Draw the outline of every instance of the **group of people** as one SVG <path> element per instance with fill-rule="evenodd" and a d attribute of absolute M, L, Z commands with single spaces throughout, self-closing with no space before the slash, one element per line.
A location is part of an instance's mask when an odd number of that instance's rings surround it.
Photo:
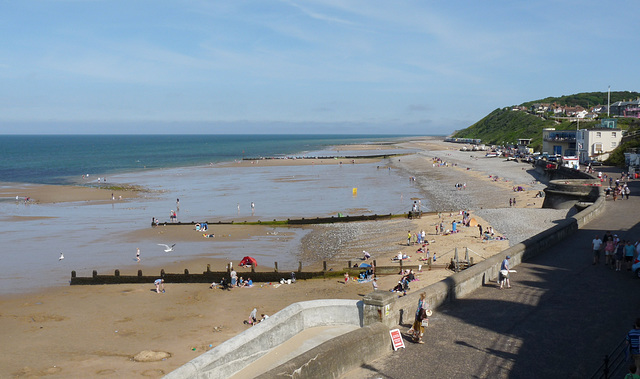
<path fill-rule="evenodd" d="M 249 325 L 253 326 L 269 318 L 269 316 L 265 314 L 261 314 L 261 318 L 259 321 L 257 318 L 257 310 L 255 307 L 251 312 L 248 320 L 244 320 L 243 322 L 245 325 Z"/>
<path fill-rule="evenodd" d="M 402 292 L 404 294 L 401 296 L 406 296 L 406 292 L 410 290 L 409 286 L 409 282 L 417 280 L 413 272 L 410 268 L 409 270 L 403 270 L 400 272 L 401 278 L 396 285 L 389 291 L 398 293 Z M 374 289 L 376 288 L 374 285 Z"/>
<path fill-rule="evenodd" d="M 423 229 L 419 232 L 413 233 L 409 230 L 407 236 L 407 246 L 410 246 L 415 244 L 419 244 L 428 243 L 426 240 L 426 233 Z"/>
<path fill-rule="evenodd" d="M 593 261 L 593 265 L 599 264 L 601 253 L 604 252 L 605 261 L 605 265 L 609 266 L 617 271 L 621 271 L 624 261 L 627 271 L 631 271 L 631 269 L 634 259 L 640 255 L 640 240 L 634 243 L 630 240 L 620 239 L 617 234 L 613 234 L 609 231 L 607 231 L 602 239 L 597 235 L 595 237 L 592 241 Z"/>
<path fill-rule="evenodd" d="M 629 199 L 630 191 L 629 187 L 626 183 L 622 184 L 616 183 L 616 184 L 613 188 L 609 187 L 605 189 L 605 198 L 609 198 L 610 195 L 615 202 L 618 198 L 618 196 L 621 200 L 625 199 L 625 195 L 627 200 Z"/>

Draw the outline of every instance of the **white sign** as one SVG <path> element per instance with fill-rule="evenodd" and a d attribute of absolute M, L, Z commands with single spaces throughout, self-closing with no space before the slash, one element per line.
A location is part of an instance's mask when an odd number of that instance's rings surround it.
<path fill-rule="evenodd" d="M 394 351 L 398 350 L 400 348 L 405 348 L 404 342 L 401 333 L 399 329 L 392 329 L 394 330 L 390 330 L 390 335 L 392 340 Z"/>

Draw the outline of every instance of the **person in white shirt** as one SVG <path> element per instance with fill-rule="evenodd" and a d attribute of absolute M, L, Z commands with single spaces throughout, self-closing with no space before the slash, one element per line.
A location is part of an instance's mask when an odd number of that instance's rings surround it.
<path fill-rule="evenodd" d="M 592 241 L 593 261 L 593 265 L 595 265 L 599 263 L 600 257 L 600 253 L 602 246 L 603 242 L 602 241 L 597 234 L 594 239 Z"/>

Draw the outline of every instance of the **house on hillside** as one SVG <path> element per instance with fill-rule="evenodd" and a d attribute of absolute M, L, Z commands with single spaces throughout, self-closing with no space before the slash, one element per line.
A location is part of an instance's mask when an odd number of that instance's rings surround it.
<path fill-rule="evenodd" d="M 555 128 L 543 128 L 543 152 L 552 155 L 571 156 L 576 154 L 576 130 L 568 130 L 556 131 Z"/>
<path fill-rule="evenodd" d="M 612 151 L 619 145 L 622 138 L 622 130 L 616 128 L 601 127 L 593 129 L 582 129 L 578 131 L 576 140 L 580 162 L 584 162 L 589 159 L 602 161 L 607 159 Z"/>
<path fill-rule="evenodd" d="M 611 116 L 625 117 L 640 118 L 640 97 L 639 99 L 627 101 L 619 101 L 611 104 L 610 111 Z"/>

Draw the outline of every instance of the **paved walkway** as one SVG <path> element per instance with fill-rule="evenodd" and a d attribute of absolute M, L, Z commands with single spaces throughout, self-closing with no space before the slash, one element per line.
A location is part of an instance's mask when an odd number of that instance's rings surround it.
<path fill-rule="evenodd" d="M 624 239 L 640 240 L 640 181 L 631 182 L 631 200 L 607 201 L 605 212 L 575 234 L 539 256 L 516 267 L 517 272 L 511 275 L 513 288 L 500 291 L 494 282 L 481 288 L 468 297 L 446 305 L 436 310 L 425 335 L 427 343 L 421 346 L 405 340 L 407 347 L 379 359 L 367 366 L 350 372 L 344 378 L 581 378 L 589 377 L 602 364 L 604 355 L 610 352 L 624 337 L 640 313 L 640 281 L 627 271 L 617 272 L 602 265 L 592 265 L 591 242 L 595 234 L 602 236 L 605 230 L 610 230 Z M 410 325 L 402 325 L 401 330 L 406 331 Z"/>

